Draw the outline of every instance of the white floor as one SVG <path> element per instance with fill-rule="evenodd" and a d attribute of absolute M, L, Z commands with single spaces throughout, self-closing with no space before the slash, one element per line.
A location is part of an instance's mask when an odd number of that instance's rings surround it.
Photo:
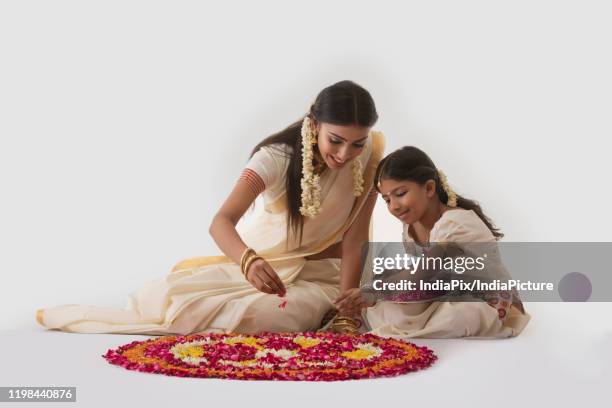
<path fill-rule="evenodd" d="M 246 381 L 182 378 L 136 372 L 108 364 L 101 356 L 108 349 L 136 340 L 145 339 L 145 336 L 78 334 L 49 331 L 36 327 L 29 330 L 1 331 L 0 386 L 77 386 L 77 402 L 60 404 L 75 407 L 110 407 L 118 403 L 121 407 L 136 406 L 208 406 L 212 403 L 221 403 L 229 407 L 287 407 L 339 406 L 370 407 L 420 405 L 458 407 L 523 407 L 538 406 L 565 407 L 612 407 L 612 303 L 532 303 L 525 305 L 533 318 L 522 335 L 515 339 L 497 340 L 442 339 L 436 340 L 413 339 L 414 343 L 432 348 L 440 359 L 428 370 L 393 378 L 326 383 Z M 27 403 L 0 403 L 4 406 L 26 407 Z"/>

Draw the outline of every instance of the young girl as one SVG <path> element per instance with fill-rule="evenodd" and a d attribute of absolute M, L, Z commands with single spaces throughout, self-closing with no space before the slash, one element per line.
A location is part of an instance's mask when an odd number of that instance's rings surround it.
<path fill-rule="evenodd" d="M 503 235 L 484 214 L 478 203 L 455 194 L 449 185 L 445 176 L 425 153 L 416 147 L 408 146 L 393 152 L 380 162 L 375 175 L 376 188 L 386 202 L 389 212 L 403 222 L 403 240 L 406 251 L 414 255 L 445 252 L 442 248 L 450 244 L 465 251 L 471 243 L 496 243 Z M 530 319 L 530 315 L 525 312 L 517 292 L 486 292 L 486 302 L 470 301 L 418 301 L 406 302 L 380 301 L 374 304 L 363 291 L 357 288 L 349 291 L 338 298 L 336 304 L 341 311 L 354 313 L 357 309 L 369 306 L 365 312 L 366 319 L 374 334 L 395 337 L 426 337 L 433 338 L 466 337 L 494 338 L 518 336 Z"/>
<path fill-rule="evenodd" d="M 382 133 L 370 131 L 378 117 L 373 100 L 367 90 L 350 81 L 342 81 L 323 89 L 304 117 L 284 130 L 265 139 L 254 148 L 249 161 L 230 194 L 213 219 L 209 233 L 226 256 L 198 257 L 179 262 L 167 276 L 151 282 L 130 295 L 127 307 L 122 309 L 70 304 L 38 310 L 36 316 L 38 322 L 45 327 L 70 332 L 94 333 L 187 334 L 202 332 L 224 332 L 255 333 L 263 331 L 305 331 L 319 328 L 323 317 L 332 307 L 332 301 L 339 293 L 358 286 L 360 274 L 359 253 L 363 242 L 368 240 L 371 214 L 377 195 L 373 188 L 374 172 L 385 148 Z M 263 195 L 263 210 L 252 223 L 236 224 L 256 198 Z M 339 331 L 354 331 L 357 324 L 350 316 L 337 316 L 334 327 Z"/>

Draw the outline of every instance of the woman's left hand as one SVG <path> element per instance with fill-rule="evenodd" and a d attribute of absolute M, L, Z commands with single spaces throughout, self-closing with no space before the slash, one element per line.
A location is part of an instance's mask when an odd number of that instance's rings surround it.
<path fill-rule="evenodd" d="M 359 313 L 362 308 L 373 306 L 373 302 L 365 297 L 360 289 L 361 288 L 351 288 L 341 293 L 333 302 L 336 307 L 342 315 L 353 316 Z"/>

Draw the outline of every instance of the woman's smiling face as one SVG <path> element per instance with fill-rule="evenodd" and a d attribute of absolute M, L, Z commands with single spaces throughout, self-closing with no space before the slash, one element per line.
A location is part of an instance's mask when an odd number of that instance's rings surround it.
<path fill-rule="evenodd" d="M 401 181 L 390 179 L 382 179 L 379 188 L 381 195 L 387 204 L 389 212 L 405 224 L 412 224 L 419 221 L 426 212 L 436 193 L 434 180 L 428 180 L 424 185 L 411 181 Z"/>
<path fill-rule="evenodd" d="M 349 126 L 335 125 L 323 122 L 317 123 L 318 136 L 317 143 L 320 154 L 327 166 L 332 169 L 340 169 L 353 159 L 362 153 L 367 139 L 370 128 L 354 125 Z"/>

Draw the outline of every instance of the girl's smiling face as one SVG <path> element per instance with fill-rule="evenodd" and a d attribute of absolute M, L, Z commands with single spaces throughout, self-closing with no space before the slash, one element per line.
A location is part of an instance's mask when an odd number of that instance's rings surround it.
<path fill-rule="evenodd" d="M 435 203 L 436 197 L 435 184 L 435 180 L 428 180 L 424 185 L 411 181 L 401 181 L 390 179 L 381 179 L 379 189 L 383 198 L 387 204 L 389 212 L 405 224 L 412 224 L 418 222 L 424 215 L 430 206 Z"/>

